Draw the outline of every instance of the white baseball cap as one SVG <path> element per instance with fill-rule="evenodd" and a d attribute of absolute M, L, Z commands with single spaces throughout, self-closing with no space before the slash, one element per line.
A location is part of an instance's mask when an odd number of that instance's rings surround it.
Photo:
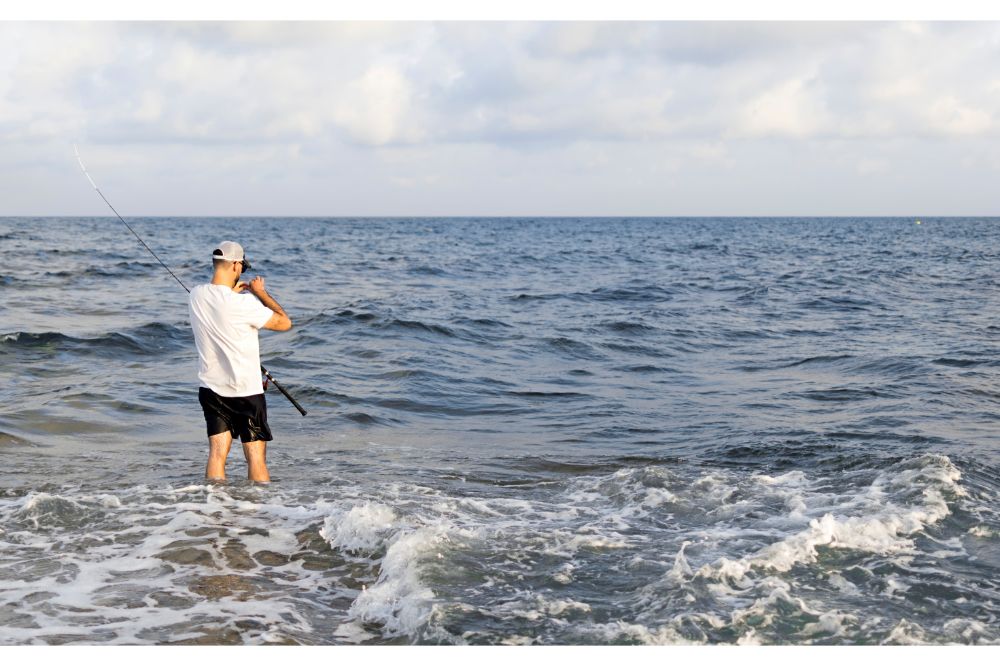
<path fill-rule="evenodd" d="M 244 250 L 240 244 L 230 241 L 222 241 L 213 252 L 213 259 L 221 259 L 234 262 L 239 261 L 243 263 L 243 272 L 247 271 L 251 269 L 251 264 L 246 260 Z"/>

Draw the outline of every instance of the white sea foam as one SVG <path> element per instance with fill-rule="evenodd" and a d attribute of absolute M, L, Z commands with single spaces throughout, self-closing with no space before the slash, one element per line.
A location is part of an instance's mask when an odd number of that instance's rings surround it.
<path fill-rule="evenodd" d="M 679 582 L 688 579 L 694 574 L 684 554 L 684 549 L 692 543 L 689 541 L 683 541 L 675 557 L 674 564 L 666 576 L 671 580 Z"/>
<path fill-rule="evenodd" d="M 396 526 L 397 516 L 391 508 L 381 504 L 368 502 L 360 506 L 351 507 L 347 512 L 326 517 L 319 534 L 334 548 L 339 548 L 352 553 L 373 553 L 383 546 L 387 534 Z"/>
<path fill-rule="evenodd" d="M 577 629 L 591 637 L 604 642 L 617 642 L 623 639 L 646 645 L 701 645 L 705 641 L 697 641 L 686 638 L 672 626 L 648 627 L 641 624 L 621 621 L 606 623 L 598 623 L 583 625 Z"/>
<path fill-rule="evenodd" d="M 566 600 L 548 600 L 543 597 L 539 596 L 538 601 L 541 610 L 545 615 L 552 616 L 559 616 L 574 612 L 591 613 L 592 609 L 591 605 L 586 603 L 575 601 L 570 599 Z"/>
<path fill-rule="evenodd" d="M 22 515 L 42 513 L 47 513 L 66 508 L 83 509 L 82 504 L 76 500 L 58 495 L 54 495 L 46 492 L 34 492 L 25 496 L 22 503 L 21 510 Z"/>
<path fill-rule="evenodd" d="M 944 623 L 943 630 L 953 642 L 964 644 L 983 645 L 1000 645 L 1000 641 L 995 628 L 982 622 L 967 618 L 955 618 Z"/>
<path fill-rule="evenodd" d="M 457 496 L 411 484 L 388 484 L 377 491 L 339 487 L 333 499 L 294 498 L 275 488 L 264 490 L 195 484 L 179 488 L 137 488 L 110 495 L 60 491 L 66 510 L 97 521 L 99 544 L 40 558 L 35 569 L 0 592 L 0 604 L 11 604 L 25 615 L 4 642 L 32 642 L 61 633 L 98 634 L 80 623 L 105 627 L 108 642 L 150 643 L 167 630 L 172 639 L 198 639 L 202 628 L 235 632 L 247 643 L 280 642 L 315 631 L 309 606 L 321 607 L 322 641 L 358 643 L 402 637 L 425 642 L 633 642 L 647 644 L 716 642 L 722 636 L 742 644 L 768 643 L 791 625 L 797 641 L 851 640 L 857 631 L 886 636 L 886 642 L 925 642 L 917 629 L 857 617 L 838 604 L 844 599 L 855 609 L 860 595 L 892 594 L 902 604 L 919 573 L 904 558 L 930 555 L 924 530 L 942 521 L 963 493 L 956 470 L 945 457 L 927 456 L 895 465 L 879 474 L 861 471 L 834 478 L 798 472 L 766 477 L 728 469 L 687 477 L 655 468 L 631 468 L 607 475 L 574 478 L 559 488 L 520 497 Z M 45 555 L 52 533 L 36 529 L 30 517 L 44 514 L 45 496 L 0 499 L 0 512 L 9 546 Z M 601 576 L 639 583 L 621 597 L 612 589 L 604 602 L 577 594 Z M 853 549 L 852 572 L 795 566 L 816 563 L 826 548 Z M 946 640 L 987 643 L 998 638 L 992 627 L 954 624 Z M 891 575 L 873 573 L 866 555 L 887 556 L 900 569 Z M 464 614 L 477 618 L 485 628 L 452 634 Z M 951 552 L 957 552 L 961 539 L 931 534 Z M 942 640 L 942 627 L 933 627 L 932 643 Z"/>
<path fill-rule="evenodd" d="M 624 537 L 605 534 L 569 533 L 563 530 L 555 530 L 550 537 L 549 545 L 543 549 L 542 553 L 567 557 L 572 557 L 582 549 L 595 551 L 624 549 L 629 547 L 628 541 Z"/>
<path fill-rule="evenodd" d="M 920 625 L 907 619 L 901 619 L 893 628 L 882 642 L 891 645 L 923 645 L 927 644 L 926 633 Z"/>
<path fill-rule="evenodd" d="M 499 617 L 514 617 L 540 623 L 550 618 L 560 618 L 564 616 L 578 617 L 592 612 L 592 605 L 571 599 L 553 599 L 543 594 L 538 594 L 531 592 L 525 592 L 520 594 L 514 599 L 496 604 L 491 608 L 491 613 Z"/>
<path fill-rule="evenodd" d="M 552 578 L 557 582 L 564 585 L 570 584 L 573 580 L 573 573 L 575 566 L 571 563 L 564 563 L 560 569 L 553 574 Z"/>
<path fill-rule="evenodd" d="M 42 534 L 32 540 L 31 533 L 23 533 L 19 548 L 37 548 L 39 571 L 55 571 L 49 575 L 24 579 L 0 592 L 0 600 L 11 600 L 11 594 L 18 594 L 20 612 L 37 620 L 4 628 L 4 642 L 33 643 L 58 634 L 89 636 L 88 641 L 137 644 L 161 642 L 162 631 L 170 626 L 169 641 L 197 639 L 204 630 L 221 631 L 228 627 L 242 635 L 248 631 L 233 624 L 238 621 L 253 621 L 259 641 L 281 640 L 288 630 L 307 633 L 313 629 L 303 615 L 290 603 L 259 595 L 252 584 L 226 573 L 225 560 L 218 557 L 218 550 L 229 541 L 225 538 L 191 539 L 187 532 L 213 528 L 237 537 L 245 520 L 263 525 L 275 521 L 265 505 L 257 505 L 255 515 L 244 515 L 241 502 L 227 502 L 224 494 L 207 494 L 205 503 L 182 502 L 150 515 L 149 503 L 133 500 L 144 495 L 149 489 L 132 489 L 126 502 L 118 495 L 75 494 L 73 501 L 39 493 L 25 497 L 15 515 L 68 507 L 90 514 L 100 507 L 106 520 L 109 512 L 120 512 L 121 526 L 84 549 L 49 555 Z M 205 540 L 214 565 L 167 563 L 161 558 L 168 546 L 180 547 Z M 166 605 L 153 595 L 168 595 L 182 604 Z M 53 610 L 71 608 L 69 615 Z M 93 633 L 86 626 L 101 627 Z M 119 610 L 127 602 L 128 612 Z"/>
<path fill-rule="evenodd" d="M 737 639 L 736 644 L 742 646 L 758 646 L 763 644 L 762 640 L 758 637 L 755 629 L 751 628 Z"/>
<path fill-rule="evenodd" d="M 770 626 L 777 617 L 781 608 L 794 608 L 796 613 L 815 616 L 819 616 L 822 611 L 809 607 L 805 601 L 794 596 L 790 583 L 779 578 L 771 576 L 760 581 L 756 589 L 757 595 L 751 605 L 745 608 L 738 608 L 731 612 L 731 623 L 735 625 L 761 628 Z"/>
<path fill-rule="evenodd" d="M 882 595 L 889 596 L 902 596 L 911 586 L 901 580 L 899 576 L 891 574 L 884 579 L 885 587 Z"/>
<path fill-rule="evenodd" d="M 536 641 L 536 639 L 530 636 L 514 635 L 503 637 L 500 643 L 501 645 L 512 646 L 528 646 L 533 645 Z"/>
<path fill-rule="evenodd" d="M 808 480 L 806 474 L 802 471 L 798 470 L 794 470 L 781 475 L 773 476 L 761 474 L 753 475 L 751 478 L 755 481 L 762 484 L 772 486 L 778 485 L 785 486 L 789 485 L 798 486 L 804 485 Z"/>
<path fill-rule="evenodd" d="M 377 582 L 360 593 L 349 609 L 348 616 L 356 621 L 380 623 L 388 636 L 413 634 L 426 622 L 435 595 L 421 580 L 420 564 L 423 559 L 446 540 L 447 526 L 438 525 L 423 527 L 410 531 L 402 531 L 390 538 L 387 550 L 381 561 Z"/>
<path fill-rule="evenodd" d="M 825 638 L 843 636 L 847 634 L 852 624 L 857 622 L 857 617 L 851 614 L 840 613 L 833 611 L 821 613 L 816 622 L 809 623 L 805 625 L 800 633 L 804 636 L 810 637 L 820 634 Z"/>
<path fill-rule="evenodd" d="M 860 593 L 857 586 L 846 579 L 840 573 L 832 573 L 829 577 L 829 582 L 836 590 L 842 594 L 855 596 Z"/>
<path fill-rule="evenodd" d="M 788 571 L 797 564 L 815 562 L 818 558 L 818 547 L 842 548 L 882 554 L 914 551 L 914 543 L 908 537 L 951 514 L 943 492 L 948 491 L 957 496 L 965 492 L 956 484 L 962 475 L 947 458 L 926 455 L 917 466 L 878 476 L 872 486 L 882 508 L 872 511 L 870 503 L 864 506 L 872 513 L 850 516 L 830 512 L 810 520 L 807 527 L 739 559 L 721 558 L 717 563 L 703 565 L 697 572 L 698 576 L 723 579 L 741 579 L 754 569 L 768 569 L 781 572 Z M 899 504 L 884 500 L 885 487 L 899 490 L 904 501 L 914 494 L 915 486 L 921 495 L 913 505 Z"/>
<path fill-rule="evenodd" d="M 803 471 L 792 471 L 778 476 L 760 475 L 751 476 L 751 481 L 763 487 L 757 490 L 763 492 L 764 496 L 770 495 L 781 500 L 788 513 L 786 517 L 795 520 L 803 518 L 808 509 L 805 495 L 811 491 L 809 479 Z M 781 523 L 781 519 L 770 521 L 774 523 Z"/>
<path fill-rule="evenodd" d="M 240 534 L 240 540 L 251 554 L 263 552 L 290 553 L 294 552 L 299 545 L 293 530 L 280 527 L 274 527 L 267 530 L 266 536 L 254 533 Z"/>
<path fill-rule="evenodd" d="M 334 634 L 337 638 L 347 643 L 356 644 L 371 640 L 377 638 L 378 636 L 365 630 L 358 621 L 348 621 L 341 624 L 335 629 Z"/>
<path fill-rule="evenodd" d="M 114 495 L 107 494 L 105 495 L 99 495 L 101 504 L 104 508 L 121 508 L 122 504 L 120 499 Z"/>

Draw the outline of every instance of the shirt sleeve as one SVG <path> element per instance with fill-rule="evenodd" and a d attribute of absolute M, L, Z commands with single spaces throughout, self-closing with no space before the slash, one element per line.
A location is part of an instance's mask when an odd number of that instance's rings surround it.
<path fill-rule="evenodd" d="M 270 319 L 274 312 L 262 304 L 256 297 L 251 294 L 240 295 L 244 304 L 242 308 L 243 320 L 252 327 L 258 329 L 262 328 Z"/>

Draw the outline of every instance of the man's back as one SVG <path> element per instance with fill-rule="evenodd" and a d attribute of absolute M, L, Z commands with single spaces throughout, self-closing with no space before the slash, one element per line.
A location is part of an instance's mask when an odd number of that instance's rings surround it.
<path fill-rule="evenodd" d="M 192 289 L 189 302 L 190 319 L 199 355 L 199 379 L 201 384 L 221 396 L 234 397 L 262 394 L 258 336 L 258 330 L 264 326 L 274 313 L 250 293 L 237 293 L 227 285 L 203 284 Z"/>

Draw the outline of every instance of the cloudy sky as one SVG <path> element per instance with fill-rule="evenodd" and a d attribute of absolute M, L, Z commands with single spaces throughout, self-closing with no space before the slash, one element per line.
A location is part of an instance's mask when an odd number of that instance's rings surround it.
<path fill-rule="evenodd" d="M 123 215 L 997 215 L 1000 207 L 1000 23 L 532 22 L 26 23 L 0 22 L 0 215 L 104 215 L 109 213 L 81 174 L 72 151 L 76 142 L 97 184 Z"/>

